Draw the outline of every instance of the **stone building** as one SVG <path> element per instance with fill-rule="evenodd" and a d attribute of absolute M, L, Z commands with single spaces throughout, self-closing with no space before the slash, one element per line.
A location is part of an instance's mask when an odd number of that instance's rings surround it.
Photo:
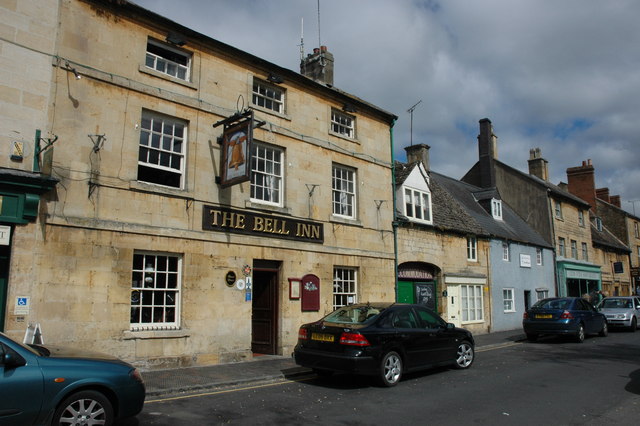
<path fill-rule="evenodd" d="M 334 87 L 333 69 L 317 72 L 317 55 L 331 55 L 322 47 L 303 60 L 302 74 L 278 66 L 178 24 L 127 1 L 91 0 L 29 1 L 14 3 L 13 9 L 36 20 L 47 14 L 49 44 L 35 50 L 16 41 L 2 44 L 32 59 L 42 71 L 38 115 L 28 119 L 22 110 L 21 134 L 30 135 L 40 128 L 44 140 L 56 140 L 41 156 L 27 151 L 20 163 L 9 159 L 4 150 L 0 165 L 4 174 L 25 173 L 38 183 L 39 206 L 23 221 L 6 221 L 5 181 L 0 182 L 3 204 L 0 225 L 12 234 L 2 253 L 10 267 L 0 283 L 7 289 L 3 330 L 21 339 L 28 323 L 39 323 L 45 341 L 104 350 L 146 368 L 218 363 L 251 358 L 256 353 L 288 355 L 296 342 L 298 326 L 349 302 L 373 300 L 395 301 L 391 149 L 391 132 L 396 116 Z M 6 142 L 9 129 L 3 124 L 2 136 Z M 16 90 L 29 91 L 25 82 Z M 332 68 L 333 60 L 320 62 Z"/>
<path fill-rule="evenodd" d="M 548 162 L 542 157 L 539 149 L 531 149 L 528 162 L 529 174 L 522 172 L 498 160 L 498 148 L 497 139 L 490 120 L 485 118 L 480 121 L 480 133 L 478 137 L 479 160 L 461 180 L 483 188 L 497 188 L 502 199 L 530 226 L 541 235 L 548 245 L 555 246 L 556 286 L 558 296 L 578 296 L 602 289 L 600 266 L 595 259 L 589 222 L 589 204 L 559 186 L 549 182 Z"/>

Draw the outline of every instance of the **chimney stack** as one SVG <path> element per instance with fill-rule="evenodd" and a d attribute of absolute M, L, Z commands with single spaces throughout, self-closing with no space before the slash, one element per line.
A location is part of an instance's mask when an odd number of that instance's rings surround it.
<path fill-rule="evenodd" d="M 596 197 L 595 180 L 595 173 L 594 168 L 590 159 L 582 162 L 582 166 L 570 168 L 566 170 L 567 175 L 569 192 L 590 204 L 592 209 L 595 209 L 596 205 L 595 201 Z M 606 195 L 608 199 L 608 189 L 606 189 Z"/>
<path fill-rule="evenodd" d="M 611 203 L 609 192 L 609 188 L 605 187 L 606 188 L 600 188 L 596 189 L 596 198 L 600 199 L 608 203 Z"/>
<path fill-rule="evenodd" d="M 621 208 L 621 199 L 620 195 L 614 195 L 610 197 L 610 203 L 615 206 L 619 208 Z"/>
<path fill-rule="evenodd" d="M 541 148 L 537 148 L 533 149 L 530 149 L 530 157 L 528 161 L 529 174 L 537 177 L 545 181 L 549 181 L 548 165 L 548 161 L 541 157 Z"/>
<path fill-rule="evenodd" d="M 326 46 L 322 46 L 319 48 L 313 48 L 313 54 L 309 54 L 301 61 L 300 70 L 301 74 L 319 83 L 324 84 L 329 86 L 333 86 L 334 76 L 334 56 L 328 51 Z"/>
<path fill-rule="evenodd" d="M 480 132 L 478 136 L 479 161 L 480 171 L 480 187 L 485 188 L 492 188 L 496 186 L 495 171 L 495 166 L 493 161 L 497 159 L 497 137 L 494 133 L 491 121 L 487 118 L 479 120 Z"/>
<path fill-rule="evenodd" d="M 406 152 L 407 156 L 407 162 L 410 163 L 421 162 L 426 170 L 428 171 L 430 170 L 429 157 L 429 152 L 430 146 L 423 144 L 419 144 L 417 145 L 412 145 L 404 148 Z"/>

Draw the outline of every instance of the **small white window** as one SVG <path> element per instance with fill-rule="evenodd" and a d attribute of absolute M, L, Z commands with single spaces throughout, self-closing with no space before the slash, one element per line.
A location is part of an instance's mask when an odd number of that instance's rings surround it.
<path fill-rule="evenodd" d="M 596 229 L 600 232 L 602 232 L 603 226 L 602 227 L 602 222 L 601 218 L 597 217 L 595 219 L 595 223 Z"/>
<path fill-rule="evenodd" d="M 640 238 L 640 227 L 638 223 L 639 222 L 634 222 L 634 228 L 635 236 L 636 238 Z"/>
<path fill-rule="evenodd" d="M 431 201 L 429 193 L 409 188 L 405 188 L 404 195 L 405 213 L 407 217 L 423 222 L 431 222 Z"/>
<path fill-rule="evenodd" d="M 145 182 L 176 188 L 183 188 L 187 126 L 185 121 L 147 111 L 143 111 L 140 128 L 138 168 L 137 180 Z"/>
<path fill-rule="evenodd" d="M 514 289 L 512 288 L 507 288 L 503 289 L 503 302 L 504 312 L 515 312 L 514 293 Z"/>
<path fill-rule="evenodd" d="M 587 243 L 583 242 L 581 243 L 582 253 L 582 259 L 586 261 L 588 261 L 589 260 L 588 255 L 588 248 Z"/>
<path fill-rule="evenodd" d="M 578 220 L 579 226 L 584 227 L 585 225 L 584 215 L 584 211 L 580 210 L 578 212 Z"/>
<path fill-rule="evenodd" d="M 282 114 L 286 113 L 284 105 L 285 99 L 285 90 L 276 86 L 254 78 L 253 81 L 253 86 L 252 101 L 253 105 Z"/>
<path fill-rule="evenodd" d="M 507 242 L 503 242 L 502 245 L 502 249 L 503 255 L 502 257 L 504 261 L 509 261 L 510 259 L 510 250 L 509 245 Z"/>
<path fill-rule="evenodd" d="M 565 238 L 561 237 L 559 237 L 558 242 L 558 252 L 559 256 L 566 257 L 566 242 Z"/>
<path fill-rule="evenodd" d="M 549 290 L 543 289 L 536 289 L 536 293 L 537 299 L 538 301 L 549 297 Z"/>
<path fill-rule="evenodd" d="M 543 253 L 541 248 L 536 248 L 536 264 L 538 265 L 542 265 L 543 263 Z"/>
<path fill-rule="evenodd" d="M 357 270 L 353 268 L 347 268 L 335 267 L 333 275 L 333 309 L 336 309 L 340 307 L 357 303 Z"/>
<path fill-rule="evenodd" d="M 570 242 L 571 246 L 571 257 L 575 259 L 579 258 L 578 257 L 577 248 L 577 243 L 575 240 L 571 240 Z"/>
<path fill-rule="evenodd" d="M 254 142 L 251 147 L 252 151 L 251 168 L 251 179 L 250 194 L 251 200 L 280 206 L 282 205 L 283 183 L 283 152 L 281 149 Z"/>
<path fill-rule="evenodd" d="M 334 215 L 352 218 L 356 218 L 356 174 L 354 170 L 345 167 L 334 165 L 332 171 L 332 210 Z"/>
<path fill-rule="evenodd" d="M 563 218 L 562 211 L 562 207 L 560 202 L 559 201 L 555 201 L 555 216 L 557 219 L 561 219 Z"/>
<path fill-rule="evenodd" d="M 477 239 L 474 237 L 467 237 L 467 260 L 472 261 L 477 261 Z"/>
<path fill-rule="evenodd" d="M 145 64 L 146 66 L 159 72 L 182 80 L 189 81 L 190 75 L 191 55 L 185 52 L 159 42 L 152 40 L 148 40 Z"/>
<path fill-rule="evenodd" d="M 348 138 L 353 139 L 355 136 L 355 117 L 348 114 L 343 113 L 335 109 L 331 109 L 331 132 L 335 133 Z"/>
<path fill-rule="evenodd" d="M 462 322 L 482 322 L 484 317 L 482 285 L 460 285 L 461 296 L 461 300 Z"/>
<path fill-rule="evenodd" d="M 502 204 L 501 200 L 493 199 L 491 200 L 492 214 L 493 218 L 498 220 L 502 220 Z"/>

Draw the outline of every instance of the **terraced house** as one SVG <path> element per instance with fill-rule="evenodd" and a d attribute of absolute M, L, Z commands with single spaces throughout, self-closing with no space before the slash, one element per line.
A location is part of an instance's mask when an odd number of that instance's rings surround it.
<path fill-rule="evenodd" d="M 21 339 L 29 322 L 40 324 L 44 340 L 106 350 L 141 366 L 156 367 L 218 363 L 251 358 L 254 353 L 289 354 L 297 339 L 298 326 L 345 304 L 369 300 L 394 300 L 394 251 L 392 197 L 391 132 L 396 116 L 334 87 L 334 58 L 328 49 L 320 46 L 303 59 L 300 72 L 288 70 L 192 30 L 124 0 L 27 0 L 3 3 L 1 18 L 5 34 L 1 48 L 3 65 L 21 56 L 31 63 L 13 70 L 14 91 L 22 101 L 1 99 L 2 112 L 18 118 L 18 122 L 3 118 L 0 162 L 2 295 L 3 330 Z M 11 141 L 22 141 L 23 151 L 8 150 Z M 24 71 L 37 74 L 35 80 L 20 77 Z"/>

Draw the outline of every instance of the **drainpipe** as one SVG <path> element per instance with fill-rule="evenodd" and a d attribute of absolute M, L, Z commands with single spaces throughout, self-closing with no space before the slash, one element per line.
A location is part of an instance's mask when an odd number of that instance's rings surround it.
<path fill-rule="evenodd" d="M 390 129 L 390 137 L 391 159 L 392 183 L 392 197 L 393 219 L 392 223 L 394 244 L 394 287 L 395 301 L 398 302 L 398 249 L 397 232 L 398 224 L 396 214 L 396 187 L 395 164 L 394 148 L 393 129 L 396 119 L 391 122 Z"/>

